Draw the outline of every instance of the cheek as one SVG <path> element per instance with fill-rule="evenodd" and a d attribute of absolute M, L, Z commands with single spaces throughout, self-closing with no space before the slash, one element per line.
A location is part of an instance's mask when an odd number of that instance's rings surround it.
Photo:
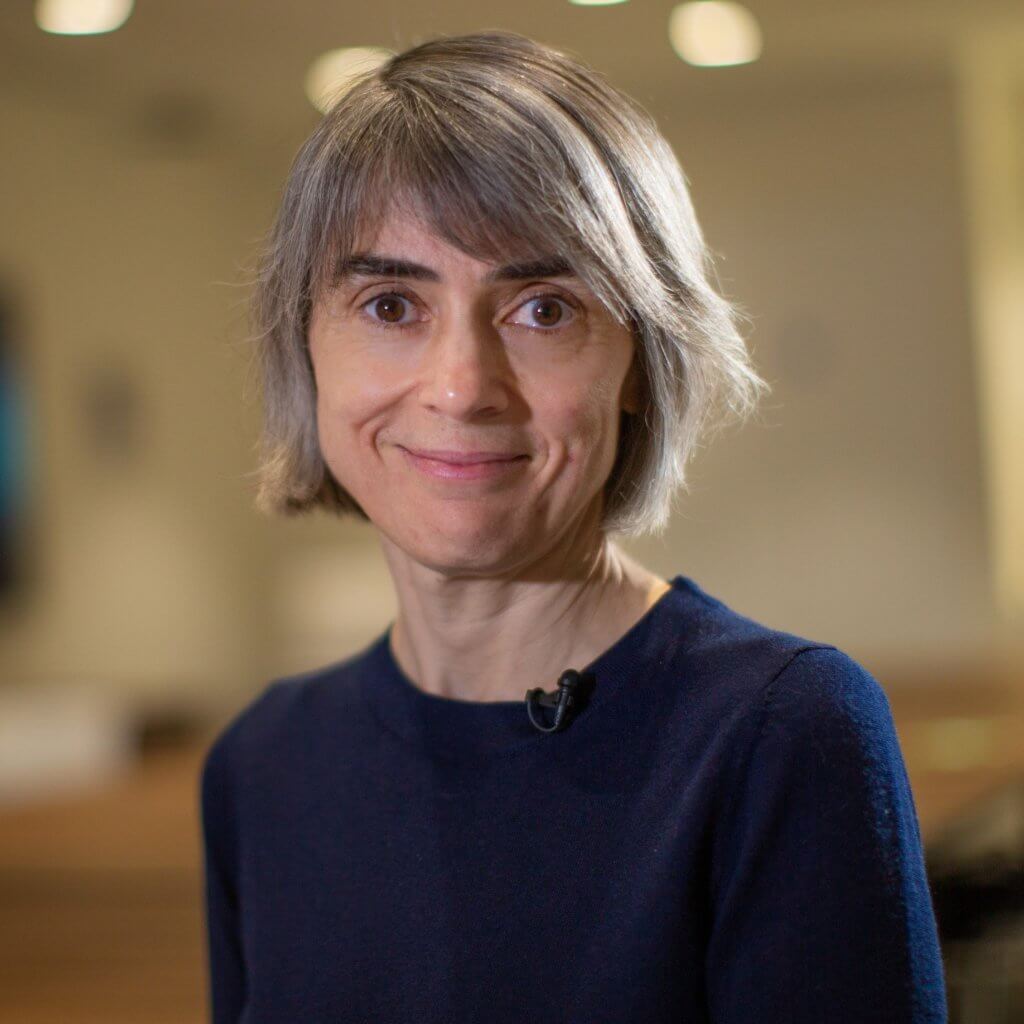
<path fill-rule="evenodd" d="M 387 403 L 387 389 L 375 380 L 346 367 L 344 373 L 322 364 L 318 367 L 316 411 L 318 438 L 321 456 L 335 478 L 359 500 L 367 492 L 364 482 L 373 483 L 374 467 L 370 464 L 376 424 Z"/>
<path fill-rule="evenodd" d="M 359 434 L 366 424 L 387 407 L 396 389 L 396 382 L 378 368 L 372 368 L 351 359 L 335 359 L 320 359 L 316 368 L 318 424 L 323 438 L 344 435 L 349 438 L 354 434 Z"/>
<path fill-rule="evenodd" d="M 582 389 L 577 385 L 569 391 L 553 395 L 537 419 L 556 450 L 561 449 L 567 461 L 575 464 L 577 472 L 589 472 L 610 467 L 617 446 L 619 417 L 614 390 L 606 387 L 603 381 L 594 381 Z"/>

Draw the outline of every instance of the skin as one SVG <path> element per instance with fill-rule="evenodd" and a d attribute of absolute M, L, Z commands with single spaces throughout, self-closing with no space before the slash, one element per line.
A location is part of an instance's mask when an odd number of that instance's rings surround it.
<path fill-rule="evenodd" d="M 564 667 L 583 667 L 615 643 L 670 586 L 627 556 L 600 531 L 601 491 L 614 463 L 621 411 L 636 411 L 634 341 L 628 329 L 616 323 L 583 282 L 570 274 L 492 281 L 495 264 L 475 260 L 433 235 L 411 215 L 395 211 L 360 252 L 428 267 L 436 281 L 380 272 L 351 274 L 317 299 L 307 337 L 317 386 L 317 421 L 322 454 L 335 477 L 357 500 L 376 528 L 395 586 L 399 609 L 390 641 L 396 661 L 414 685 L 436 696 L 478 701 L 522 700 L 528 687 L 552 688 Z M 438 479 L 419 468 L 406 449 L 485 450 L 527 456 L 488 479 Z"/>

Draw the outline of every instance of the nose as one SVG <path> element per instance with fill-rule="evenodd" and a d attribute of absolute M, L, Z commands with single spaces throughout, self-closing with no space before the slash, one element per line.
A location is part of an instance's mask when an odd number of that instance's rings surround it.
<path fill-rule="evenodd" d="M 470 316 L 459 316 L 441 325 L 427 347 L 422 374 L 421 399 L 426 408 L 462 420 L 501 413 L 509 406 L 508 389 L 509 366 L 501 337 L 493 326 L 475 321 Z"/>

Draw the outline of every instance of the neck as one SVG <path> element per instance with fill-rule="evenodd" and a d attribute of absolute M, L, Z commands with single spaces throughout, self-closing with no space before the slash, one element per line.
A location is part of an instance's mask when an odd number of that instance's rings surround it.
<path fill-rule="evenodd" d="M 401 669 L 420 689 L 437 696 L 474 701 L 520 700 L 533 685 L 552 689 L 564 668 L 582 669 L 621 637 L 670 586 L 634 561 L 603 535 L 576 551 L 568 551 L 559 559 L 503 576 L 446 575 L 409 561 L 384 545 L 396 586 L 399 608 L 391 638 L 392 653 Z"/>

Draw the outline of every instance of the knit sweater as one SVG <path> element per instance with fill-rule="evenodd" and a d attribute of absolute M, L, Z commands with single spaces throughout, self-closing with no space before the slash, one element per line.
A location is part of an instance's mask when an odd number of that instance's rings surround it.
<path fill-rule="evenodd" d="M 626 633 L 581 671 L 588 692 L 559 731 L 544 733 L 529 721 L 525 701 L 474 702 L 428 694 L 406 677 L 390 650 L 391 625 L 360 653 L 320 669 L 270 682 L 214 737 L 200 779 L 210 1006 L 213 1024 L 443 1024 L 702 1024 L 935 1024 L 946 1020 L 943 969 L 916 812 L 887 698 L 872 674 L 838 648 L 767 627 L 732 610 L 683 575 Z M 559 671 L 549 680 L 524 679 L 522 688 L 554 689 Z"/>

